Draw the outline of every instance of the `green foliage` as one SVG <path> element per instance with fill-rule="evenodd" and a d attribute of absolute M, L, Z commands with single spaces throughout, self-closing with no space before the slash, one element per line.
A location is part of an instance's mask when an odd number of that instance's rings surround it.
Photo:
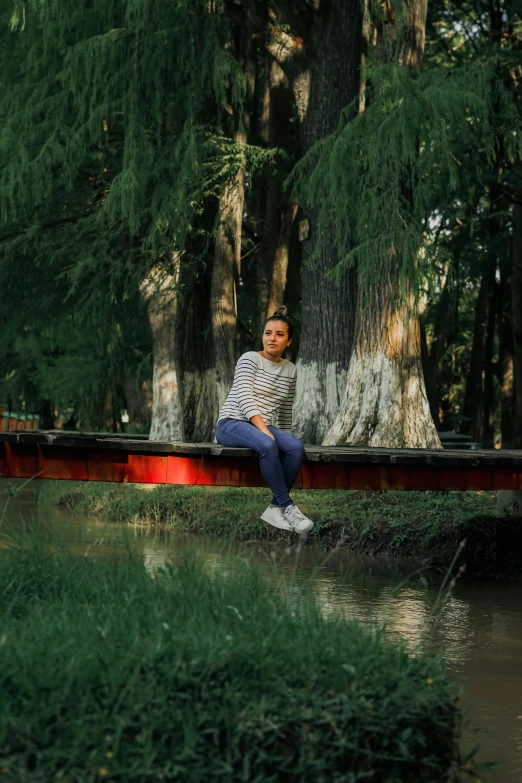
<path fill-rule="evenodd" d="M 459 200 L 469 205 L 484 183 L 484 171 L 494 160 L 500 132 L 499 117 L 512 134 L 505 152 L 508 159 L 520 158 L 522 150 L 520 124 L 508 92 L 495 82 L 493 73 L 485 68 L 469 68 L 430 70 L 417 74 L 395 64 L 373 66 L 369 74 L 370 84 L 367 109 L 353 118 L 345 110 L 336 132 L 316 146 L 296 167 L 294 175 L 295 193 L 308 202 L 319 205 L 321 226 L 334 225 L 340 260 L 335 270 L 336 278 L 355 263 L 367 287 L 392 276 L 399 287 L 409 281 L 419 288 L 426 279 L 433 279 L 433 261 L 441 252 L 430 239 L 430 220 Z M 493 113 L 493 103 L 502 110 Z"/>
<path fill-rule="evenodd" d="M 109 238 L 113 231 L 137 238 L 141 256 L 151 257 L 154 263 L 169 244 L 182 248 L 192 225 L 194 205 L 201 197 L 205 180 L 205 160 L 210 156 L 209 139 L 226 103 L 239 112 L 243 96 L 244 75 L 227 47 L 229 21 L 220 3 L 178 1 L 171 4 L 129 1 L 123 4 L 99 2 L 79 5 L 64 2 L 30 3 L 23 8 L 24 26 L 20 28 L 21 11 L 10 42 L 19 55 L 17 72 L 2 100 L 0 112 L 4 120 L 0 140 L 2 221 L 28 223 L 25 232 L 47 217 L 50 202 L 63 219 L 71 218 L 75 224 L 96 214 L 91 230 Z"/>
<path fill-rule="evenodd" d="M 15 780 L 115 781 L 277 781 L 359 781 L 367 778 L 388 783 L 448 781 L 457 768 L 460 719 L 452 685 L 439 662 L 418 652 L 410 657 L 403 645 L 388 643 L 381 631 L 364 629 L 357 621 L 325 616 L 301 591 L 293 589 L 282 599 L 276 573 L 270 585 L 248 563 L 225 560 L 211 572 L 190 559 L 180 567 L 169 567 L 152 578 L 134 558 L 121 562 L 51 557 L 27 541 L 21 550 L 2 555 L 0 603 L 3 619 L 0 652 L 0 763 Z"/>
<path fill-rule="evenodd" d="M 102 1 L 14 0 L 0 7 L 0 395 L 9 397 L 17 407 L 41 405 L 73 410 L 77 421 L 89 427 L 101 422 L 110 397 L 120 400 L 125 374 L 151 371 L 150 340 L 137 290 L 152 265 L 169 269 L 173 248 L 180 249 L 184 272 L 211 267 L 218 199 L 225 183 L 244 165 L 246 186 L 238 309 L 241 348 L 257 346 L 255 333 L 262 315 L 258 284 L 277 232 L 277 216 L 266 209 L 267 182 L 279 189 L 300 153 L 295 105 L 284 111 L 292 118 L 284 154 L 262 138 L 264 81 L 271 62 L 265 50 L 267 23 L 292 36 L 295 4 L 280 3 L 269 23 L 266 4 L 247 0 Z M 515 0 L 429 0 L 423 74 L 414 74 L 397 65 L 407 32 L 405 0 L 368 4 L 387 64 L 377 64 L 375 46 L 368 53 L 365 113 L 355 117 L 358 106 L 345 108 L 335 133 L 311 151 L 290 176 L 298 200 L 320 204 L 320 228 L 335 227 L 339 254 L 334 279 L 356 264 L 364 289 L 390 278 L 398 298 L 408 289 L 427 297 L 425 324 L 429 348 L 437 336 L 440 294 L 449 278 L 454 318 L 436 403 L 451 414 L 461 410 L 472 345 L 474 309 L 482 272 L 494 255 L 499 269 L 510 266 L 512 204 L 521 199 L 520 4 Z M 287 299 L 300 320 L 299 242 L 292 242 Z M 246 117 L 247 145 L 235 144 L 234 133 Z M 496 339 L 494 362 L 499 368 L 503 346 Z"/>
<path fill-rule="evenodd" d="M 45 302 L 37 296 L 33 299 L 23 296 L 16 304 L 15 293 L 11 291 L 13 312 L 8 311 L 0 349 L 0 399 L 8 401 L 12 410 L 38 411 L 43 415 L 42 426 L 52 427 L 54 418 L 70 426 L 86 430 L 112 430 L 114 415 L 118 421 L 121 410 L 127 407 L 125 385 L 128 380 L 144 382 L 152 376 L 152 361 L 148 325 L 142 304 L 136 298 L 101 308 L 101 299 L 96 304 L 97 315 L 75 311 L 74 302 L 63 303 L 53 311 L 45 313 Z"/>
<path fill-rule="evenodd" d="M 229 47 L 230 19 L 222 2 L 176 0 L 172 4 L 139 2 L 78 4 L 55 0 L 47 2 L 15 3 L 10 27 L 5 9 L 0 34 L 0 275 L 10 284 L 0 286 L 2 390 L 18 407 L 43 398 L 62 408 L 73 408 L 77 424 L 88 426 L 104 421 L 107 397 L 119 398 L 126 371 L 136 369 L 150 349 L 148 330 L 138 298 L 138 286 L 152 265 L 162 264 L 168 270 L 172 247 L 186 250 L 201 229 L 198 222 L 204 198 L 215 213 L 216 196 L 239 157 L 230 162 L 230 143 L 220 143 L 233 128 L 225 107 L 241 116 L 245 76 Z"/>

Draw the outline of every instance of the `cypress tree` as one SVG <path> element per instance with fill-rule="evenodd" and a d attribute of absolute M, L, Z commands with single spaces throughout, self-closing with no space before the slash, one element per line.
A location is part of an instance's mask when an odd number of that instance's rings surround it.
<path fill-rule="evenodd" d="M 504 448 L 513 444 L 515 399 L 514 368 L 514 325 L 519 314 L 511 302 L 516 207 L 522 196 L 520 189 L 520 157 L 513 144 L 520 132 L 520 57 L 517 30 L 521 22 L 520 5 L 510 0 L 451 3 L 430 0 L 428 61 L 433 65 L 450 69 L 471 63 L 487 68 L 508 97 L 509 111 L 504 117 L 505 101 L 499 101 L 493 90 L 489 106 L 489 116 L 497 137 L 494 157 L 488 164 L 476 147 L 468 157 L 468 170 L 476 172 L 473 199 L 468 209 L 463 209 L 463 201 L 447 207 L 441 214 L 439 237 L 450 250 L 454 247 L 458 265 L 449 277 L 459 330 L 454 332 L 447 344 L 452 352 L 446 358 L 436 331 L 434 337 L 439 359 L 445 365 L 443 386 L 430 402 L 438 414 L 451 405 L 453 420 L 461 418 L 460 429 L 485 445 L 499 444 L 499 438 Z M 470 295 L 474 298 L 474 321 L 468 328 L 473 331 L 467 339 Z M 440 378 L 441 363 L 437 369 L 431 362 L 427 372 Z M 454 226 L 450 233 L 444 229 L 447 220 Z M 457 383 L 460 374 L 466 379 L 464 384 Z M 434 323 L 427 327 L 433 331 Z"/>
<path fill-rule="evenodd" d="M 355 351 L 351 361 L 344 398 L 335 422 L 325 439 L 325 443 L 350 442 L 384 446 L 437 446 L 439 441 L 428 408 L 420 362 L 420 336 L 417 317 L 420 293 L 433 283 L 434 242 L 430 241 L 432 217 L 459 199 L 471 202 L 483 168 L 494 160 L 497 135 L 496 115 L 491 109 L 493 96 L 502 107 L 505 124 L 516 128 L 517 120 L 509 99 L 490 68 L 432 68 L 420 71 L 420 58 L 423 50 L 425 5 L 395 2 L 373 10 L 377 44 L 374 59 L 367 72 L 367 97 L 365 110 L 352 120 L 346 115 L 336 132 L 311 152 L 297 167 L 297 193 L 318 206 L 323 227 L 333 220 L 340 261 L 335 274 L 357 267 L 359 282 Z M 476 170 L 465 167 L 479 158 Z M 507 155 L 515 155 L 516 139 Z"/>
<path fill-rule="evenodd" d="M 333 224 L 314 198 L 304 202 L 300 219 L 302 228 L 301 322 L 294 427 L 296 434 L 307 442 L 319 442 L 332 423 L 344 391 L 353 340 L 355 296 L 355 275 L 350 271 L 335 283 L 330 276 L 338 261 Z M 281 4 L 273 18 L 272 38 L 270 49 L 278 59 L 292 86 L 296 106 L 299 129 L 300 152 L 306 154 L 321 146 L 321 140 L 336 130 L 341 112 L 359 96 L 362 34 L 362 5 L 360 0 L 323 0 L 317 3 Z"/>
<path fill-rule="evenodd" d="M 153 341 L 167 341 L 153 351 L 158 366 L 155 375 L 155 437 L 182 437 L 181 402 L 174 392 L 180 388 L 173 328 L 157 330 L 158 324 L 172 319 L 180 264 L 191 262 L 197 213 L 217 178 L 226 183 L 228 161 L 218 140 L 224 135 L 219 125 L 225 106 L 240 114 L 244 95 L 244 73 L 228 48 L 229 20 L 225 3 L 181 0 L 167 5 L 133 0 L 123 3 L 90 2 L 79 6 L 64 1 L 15 5 L 10 32 L 2 31 L 15 54 L 1 99 L 0 110 L 3 121 L 0 135 L 3 271 L 20 258 L 66 277 L 71 290 L 84 287 L 84 305 L 103 311 L 105 301 L 141 290 L 149 310 Z M 170 394 L 161 396 L 159 378 L 168 379 Z M 3 64 L 8 65 L 6 46 L 2 46 Z"/>

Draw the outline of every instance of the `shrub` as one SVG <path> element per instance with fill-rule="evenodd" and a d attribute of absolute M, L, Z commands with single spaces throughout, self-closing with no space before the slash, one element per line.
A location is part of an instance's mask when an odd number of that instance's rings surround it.
<path fill-rule="evenodd" d="M 386 641 L 382 631 L 322 613 L 309 596 L 281 584 L 276 573 L 271 584 L 246 562 L 223 559 L 209 568 L 190 560 L 151 576 L 132 556 L 123 562 L 49 556 L 32 549 L 2 555 L 0 578 L 0 764 L 8 780 L 25 781 L 191 781 L 293 781 L 301 783 L 373 781 L 380 783 L 417 783 L 449 780 L 457 758 L 460 716 L 451 686 L 438 660 L 419 654 L 410 656 L 403 646 Z"/>

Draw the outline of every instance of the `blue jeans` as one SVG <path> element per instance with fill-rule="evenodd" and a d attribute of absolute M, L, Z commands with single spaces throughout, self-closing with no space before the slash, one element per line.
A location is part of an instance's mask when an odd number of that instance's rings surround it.
<path fill-rule="evenodd" d="M 216 433 L 216 439 L 222 446 L 252 448 L 259 458 L 262 475 L 273 494 L 272 504 L 284 508 L 290 506 L 293 502 L 289 494 L 299 472 L 304 456 L 304 446 L 300 441 L 289 433 L 273 426 L 267 426 L 276 439 L 273 440 L 249 422 L 233 419 L 225 419 L 218 422 Z"/>

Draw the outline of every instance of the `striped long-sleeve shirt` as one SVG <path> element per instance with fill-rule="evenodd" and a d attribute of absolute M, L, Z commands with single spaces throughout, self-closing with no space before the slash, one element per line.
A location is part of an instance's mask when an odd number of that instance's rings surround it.
<path fill-rule="evenodd" d="M 295 393 L 296 379 L 296 366 L 287 360 L 277 363 L 267 360 L 257 352 L 251 351 L 241 356 L 236 366 L 233 384 L 229 394 L 220 412 L 218 420 L 230 418 L 248 421 L 255 415 L 261 415 L 266 424 L 272 424 L 281 429 L 290 431 L 292 424 L 292 410 Z"/>

